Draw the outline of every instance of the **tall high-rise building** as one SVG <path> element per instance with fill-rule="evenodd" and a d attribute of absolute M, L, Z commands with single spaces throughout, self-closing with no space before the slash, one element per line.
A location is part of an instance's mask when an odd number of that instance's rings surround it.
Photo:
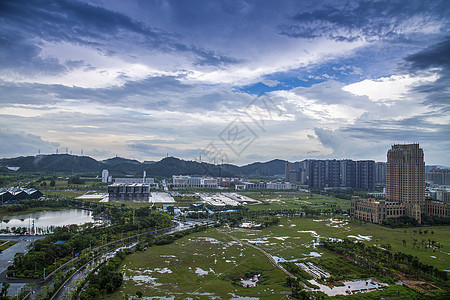
<path fill-rule="evenodd" d="M 297 183 L 298 181 L 298 172 L 295 163 L 286 162 L 285 165 L 285 181 L 292 183 Z"/>
<path fill-rule="evenodd" d="M 356 184 L 359 189 L 367 191 L 373 191 L 375 187 L 375 162 L 371 160 L 366 160 L 362 161 L 357 161 L 357 180 Z"/>
<path fill-rule="evenodd" d="M 429 180 L 432 184 L 439 185 L 450 185 L 450 170 L 448 169 L 433 168 L 428 172 L 427 176 L 427 180 Z"/>
<path fill-rule="evenodd" d="M 326 164 L 324 160 L 310 160 L 309 163 L 309 188 L 312 189 L 321 189 L 325 187 L 326 181 Z"/>
<path fill-rule="evenodd" d="M 379 186 L 384 186 L 386 183 L 386 163 L 384 162 L 377 162 L 375 166 L 375 184 Z"/>
<path fill-rule="evenodd" d="M 340 187 L 341 183 L 340 172 L 340 161 L 334 159 L 332 160 L 326 160 L 326 183 L 327 187 Z"/>
<path fill-rule="evenodd" d="M 298 163 L 298 179 L 300 184 L 307 184 L 308 180 L 309 161 L 310 160 L 304 160 Z"/>
<path fill-rule="evenodd" d="M 109 172 L 108 170 L 104 169 L 102 172 L 102 182 L 104 183 L 108 182 Z"/>
<path fill-rule="evenodd" d="M 419 148 L 419 144 L 407 144 L 403 145 L 393 145 L 387 154 L 386 175 L 386 200 L 405 204 L 405 213 L 408 217 L 412 217 L 421 222 L 421 213 L 423 209 L 425 198 L 425 166 L 423 149 Z"/>
<path fill-rule="evenodd" d="M 341 182 L 341 186 L 346 187 L 352 188 L 356 188 L 357 186 L 356 182 L 357 177 L 356 168 L 356 162 L 352 160 L 342 160 L 341 163 L 341 178 L 342 178 Z"/>

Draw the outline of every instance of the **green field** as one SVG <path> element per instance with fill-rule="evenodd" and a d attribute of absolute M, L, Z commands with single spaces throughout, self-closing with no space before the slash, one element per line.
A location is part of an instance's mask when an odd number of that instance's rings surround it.
<path fill-rule="evenodd" d="M 8 241 L 0 240 L 0 251 L 3 251 L 16 244 L 18 242 L 16 241 Z"/>
<path fill-rule="evenodd" d="M 433 233 L 432 238 L 442 244 L 444 248 L 433 250 L 422 247 L 412 249 L 412 244 L 404 246 L 402 240 L 417 238 L 418 234 L 409 229 L 393 229 L 343 218 L 316 218 L 292 217 L 281 219 L 279 224 L 262 229 L 230 228 L 210 229 L 204 232 L 193 234 L 180 239 L 169 245 L 154 246 L 143 252 L 137 252 L 127 257 L 121 270 L 125 275 L 125 281 L 120 291 L 108 296 L 115 299 L 133 295 L 139 290 L 146 296 L 174 296 L 178 298 L 193 297 L 215 297 L 228 298 L 236 296 L 247 297 L 259 297 L 263 299 L 280 299 L 284 293 L 290 290 L 285 284 L 286 274 L 273 266 L 261 252 L 247 245 L 232 240 L 226 233 L 264 250 L 272 256 L 288 260 L 310 261 L 328 271 L 337 280 L 363 279 L 370 276 L 370 272 L 339 257 L 313 244 L 319 239 L 330 237 L 355 239 L 353 236 L 365 239 L 365 244 L 391 245 L 393 250 L 398 250 L 418 256 L 425 263 L 433 265 L 440 269 L 450 269 L 450 263 L 446 249 L 450 247 L 449 235 L 450 227 L 428 227 L 427 239 Z M 232 280 L 238 278 L 251 270 L 262 273 L 262 279 L 255 288 L 242 288 Z"/>
<path fill-rule="evenodd" d="M 279 225 L 270 227 L 263 230 L 254 230 L 250 232 L 245 229 L 236 229 L 233 231 L 235 236 L 246 239 L 261 239 L 266 242 L 258 244 L 263 248 L 276 253 L 270 253 L 287 259 L 292 258 L 297 258 L 299 249 L 302 254 L 311 250 L 310 245 L 318 236 L 326 238 L 330 237 L 339 238 L 348 238 L 356 240 L 353 236 L 359 237 L 358 235 L 368 237 L 366 242 L 361 238 L 359 239 L 369 245 L 377 244 L 378 245 L 390 244 L 393 250 L 399 251 L 419 257 L 424 263 L 432 265 L 442 270 L 446 270 L 450 269 L 450 261 L 449 257 L 450 247 L 450 227 L 446 226 L 437 226 L 406 228 L 391 228 L 342 217 L 319 217 L 313 218 L 294 217 L 290 218 L 282 218 Z M 439 249 L 432 250 L 421 245 L 421 240 L 428 241 L 428 239 L 438 242 L 443 246 Z M 428 231 L 426 235 L 417 233 L 419 229 Z M 277 243 L 276 238 L 280 239 L 282 236 L 284 239 L 283 243 Z M 414 238 L 418 240 L 414 249 L 413 244 Z M 407 241 L 405 246 L 403 246 L 403 240 Z"/>
<path fill-rule="evenodd" d="M 222 298 L 230 298 L 234 296 L 257 296 L 266 299 L 279 299 L 282 291 L 286 292 L 290 290 L 285 284 L 285 274 L 280 270 L 272 266 L 265 256 L 255 249 L 240 244 L 215 229 L 210 229 L 205 232 L 193 234 L 182 238 L 169 245 L 151 247 L 144 252 L 137 252 L 127 257 L 121 270 L 124 274 L 125 281 L 120 291 L 107 296 L 112 299 L 123 298 L 127 295 L 134 295 L 138 290 L 148 296 L 166 296 L 171 295 L 182 298 L 189 297 L 199 297 L 218 296 Z M 261 284 L 255 288 L 244 288 L 233 283 L 249 271 L 253 271 L 261 275 Z"/>
<path fill-rule="evenodd" d="M 306 206 L 310 209 L 316 210 L 321 209 L 339 208 L 343 210 L 346 210 L 350 208 L 350 201 L 348 200 L 332 197 L 314 194 L 302 192 L 247 192 L 245 193 L 239 193 L 255 199 L 262 201 L 262 204 L 246 206 L 252 211 L 265 210 L 272 210 L 301 209 Z"/>
<path fill-rule="evenodd" d="M 82 195 L 86 192 L 85 191 L 71 190 L 42 190 L 42 192 L 44 195 L 57 197 L 66 198 L 74 198 Z"/>

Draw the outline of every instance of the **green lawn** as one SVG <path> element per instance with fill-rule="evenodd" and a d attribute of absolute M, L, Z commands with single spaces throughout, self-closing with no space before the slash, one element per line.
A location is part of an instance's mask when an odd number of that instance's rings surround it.
<path fill-rule="evenodd" d="M 395 251 L 399 251 L 419 257 L 422 262 L 432 265 L 442 270 L 446 270 L 450 269 L 450 261 L 449 257 L 450 247 L 450 227 L 446 226 L 438 226 L 420 227 L 421 231 L 428 230 L 428 234 L 413 233 L 420 228 L 403 228 L 393 229 L 375 224 L 367 223 L 342 217 L 316 217 L 312 218 L 298 217 L 293 217 L 289 218 L 282 218 L 279 226 L 274 226 L 261 230 L 252 230 L 250 234 L 248 229 L 235 229 L 234 234 L 240 238 L 265 240 L 267 241 L 258 245 L 269 251 L 274 251 L 273 255 L 281 256 L 286 259 L 302 257 L 299 253 L 307 253 L 307 251 L 312 251 L 311 244 L 318 236 L 322 237 L 347 238 L 356 239 L 348 236 L 366 236 L 371 240 L 364 241 L 367 245 L 379 244 L 390 244 Z M 441 243 L 443 247 L 438 250 L 433 250 L 419 245 L 422 239 L 428 241 L 428 239 Z M 413 240 L 415 237 L 418 241 L 415 248 L 413 248 Z M 276 242 L 281 237 L 285 237 L 283 243 Z M 402 240 L 408 240 L 404 248 Z"/>
<path fill-rule="evenodd" d="M 427 238 L 434 231 L 433 238 L 443 244 L 444 248 L 435 251 L 421 247 L 413 249 L 407 245 L 403 248 L 402 237 L 412 238 L 420 233 L 413 234 L 413 229 L 407 229 L 405 234 L 403 229 L 393 229 L 343 218 L 318 217 L 314 218 L 296 217 L 283 217 L 279 224 L 263 229 L 231 228 L 210 229 L 204 232 L 189 235 L 169 245 L 151 247 L 144 252 L 137 252 L 127 257 L 122 268 L 125 275 L 125 282 L 120 291 L 108 296 L 110 298 L 122 298 L 140 291 L 146 296 L 164 296 L 172 295 L 178 298 L 216 296 L 229 299 L 233 295 L 244 297 L 259 297 L 263 299 L 281 299 L 282 293 L 289 290 L 285 285 L 286 275 L 272 265 L 262 253 L 251 247 L 235 242 L 221 232 L 224 231 L 240 239 L 257 246 L 271 255 L 288 260 L 310 261 L 326 270 L 339 280 L 363 279 L 371 276 L 370 272 L 345 260 L 322 248 L 314 246 L 314 242 L 324 237 L 347 238 L 355 239 L 349 236 L 366 237 L 365 244 L 390 244 L 394 250 L 398 250 L 418 256 L 424 263 L 431 264 L 440 269 L 450 269 L 450 264 L 446 250 L 449 246 L 450 227 L 428 227 Z M 263 279 L 256 288 L 243 288 L 233 284 L 232 280 L 252 270 L 260 271 Z M 200 275 L 201 271 L 208 271 L 206 275 Z M 405 293 L 401 287 L 400 294 Z M 382 295 L 389 296 L 388 291 Z"/>
<path fill-rule="evenodd" d="M 0 251 L 3 251 L 16 244 L 17 243 L 19 242 L 17 241 L 8 241 L 0 240 Z"/>
<path fill-rule="evenodd" d="M 167 296 L 171 295 L 182 298 L 186 297 L 213 296 L 224 298 L 230 298 L 234 296 L 256 296 L 266 299 L 281 299 L 279 292 L 291 290 L 285 284 L 285 275 L 281 270 L 274 268 L 262 253 L 250 247 L 239 244 L 215 229 L 211 229 L 204 232 L 193 234 L 180 239 L 169 245 L 151 247 L 144 252 L 137 252 L 127 257 L 122 267 L 125 277 L 125 281 L 121 290 L 108 297 L 113 298 L 122 298 L 126 295 L 133 295 L 139 290 L 146 296 Z M 233 279 L 237 279 L 252 270 L 261 274 L 260 285 L 255 288 L 245 288 L 233 284 Z"/>
<path fill-rule="evenodd" d="M 320 195 L 301 192 L 247 192 L 242 194 L 263 202 L 262 204 L 256 205 L 251 205 L 247 206 L 249 209 L 254 211 L 263 210 L 300 209 L 305 206 L 311 209 L 329 209 L 333 207 L 334 209 L 339 208 L 346 210 L 350 208 L 350 201 L 333 197 Z"/>
<path fill-rule="evenodd" d="M 74 198 L 82 195 L 86 192 L 85 191 L 71 190 L 42 190 L 42 193 L 45 195 L 49 196 L 53 196 L 65 198 Z"/>

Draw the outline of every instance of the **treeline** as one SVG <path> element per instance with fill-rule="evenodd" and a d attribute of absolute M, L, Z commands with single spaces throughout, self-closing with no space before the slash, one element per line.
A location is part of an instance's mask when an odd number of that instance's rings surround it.
<path fill-rule="evenodd" d="M 118 289 L 122 285 L 123 281 L 123 274 L 116 271 L 120 265 L 125 258 L 127 254 L 124 250 L 117 252 L 115 256 L 106 263 L 101 265 L 96 272 L 91 272 L 86 279 L 89 283 L 86 289 L 80 295 L 79 299 L 83 300 L 94 299 L 96 295 L 97 295 L 103 292 L 111 293 Z"/>
<path fill-rule="evenodd" d="M 448 276 L 446 272 L 420 262 L 418 258 L 414 256 L 400 252 L 392 253 L 388 244 L 383 248 L 375 246 L 367 246 L 361 242 L 354 242 L 345 238 L 343 241 L 324 241 L 322 245 L 325 248 L 339 254 L 348 259 L 370 270 L 372 270 L 381 275 L 390 277 L 394 276 L 394 272 L 402 272 L 402 273 L 414 276 L 424 276 L 437 281 L 445 285 L 447 285 Z"/>
<path fill-rule="evenodd" d="M 81 203 L 78 201 L 67 199 L 58 199 L 60 200 L 54 199 L 43 200 L 31 199 L 26 200 L 19 200 L 14 204 L 7 207 L 8 212 L 16 212 L 25 211 L 31 208 L 37 207 L 60 208 L 68 208 L 75 207 Z"/>
<path fill-rule="evenodd" d="M 404 227 L 416 226 L 427 225 L 431 226 L 436 225 L 434 226 L 443 225 L 450 225 L 450 218 L 441 218 L 433 216 L 428 216 L 424 214 L 422 214 L 421 219 L 421 223 L 420 225 L 416 219 L 405 216 L 400 217 L 396 218 L 392 218 L 385 220 L 382 224 L 393 228 Z"/>
<path fill-rule="evenodd" d="M 329 196 L 333 196 L 340 199 L 351 200 L 353 196 L 357 196 L 363 198 L 365 198 L 374 197 L 361 190 L 353 189 L 330 189 L 325 191 L 321 190 L 311 190 L 311 193 Z"/>
<path fill-rule="evenodd" d="M 111 220 L 111 225 L 106 227 L 91 226 L 92 224 L 85 226 L 70 225 L 56 228 L 53 234 L 35 242 L 31 250 L 25 255 L 21 253 L 17 253 L 14 259 L 14 264 L 8 268 L 8 276 L 32 278 L 36 278 L 42 275 L 46 267 L 46 275 L 58 267 L 58 265 L 80 254 L 84 249 L 96 247 L 131 234 L 135 234 L 143 230 L 167 227 L 171 225 L 172 219 L 168 214 L 148 208 L 140 208 L 135 210 L 133 215 L 133 210 L 125 207 L 96 206 L 95 210 L 98 214 Z"/>
<path fill-rule="evenodd" d="M 405 216 L 401 216 L 403 217 L 394 218 L 390 218 L 384 221 L 383 221 L 382 225 L 388 226 L 392 228 L 404 227 L 417 226 L 419 225 L 418 221 L 416 219 Z"/>
<path fill-rule="evenodd" d="M 99 267 L 97 271 L 92 273 L 83 281 L 73 299 L 78 299 L 77 294 L 81 292 L 79 299 L 84 300 L 89 300 L 94 299 L 98 294 L 111 293 L 118 289 L 122 285 L 123 279 L 123 274 L 116 271 L 117 270 L 127 255 L 133 252 L 130 250 L 123 250 L 117 252 L 116 256 L 106 263 Z M 135 251 L 142 251 L 149 247 L 156 245 L 162 245 L 169 244 L 182 237 L 189 234 L 202 231 L 208 228 L 207 226 L 195 226 L 194 228 L 169 234 L 162 235 L 156 237 L 152 234 L 147 235 L 146 239 L 137 244 Z M 87 288 L 82 292 L 82 288 L 86 283 L 88 283 Z"/>

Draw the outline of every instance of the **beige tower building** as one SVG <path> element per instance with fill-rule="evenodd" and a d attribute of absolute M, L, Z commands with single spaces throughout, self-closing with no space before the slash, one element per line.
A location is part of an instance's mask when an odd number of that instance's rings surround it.
<path fill-rule="evenodd" d="M 402 145 L 398 144 L 391 147 L 387 154 L 386 173 L 386 200 L 390 202 L 395 202 L 399 204 L 404 204 L 406 216 L 414 218 L 420 223 L 421 221 L 421 212 L 424 211 L 425 197 L 425 166 L 423 149 L 419 148 L 419 144 L 408 144 Z"/>

